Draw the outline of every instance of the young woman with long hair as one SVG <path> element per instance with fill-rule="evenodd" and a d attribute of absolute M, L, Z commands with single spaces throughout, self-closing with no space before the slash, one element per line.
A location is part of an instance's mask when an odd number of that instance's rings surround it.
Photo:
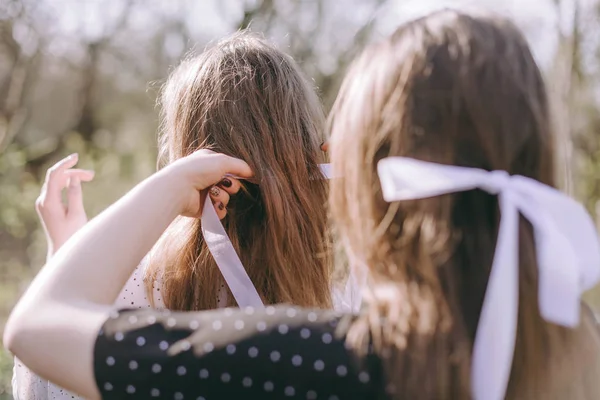
<path fill-rule="evenodd" d="M 330 285 L 332 266 L 327 233 L 327 182 L 318 167 L 326 160 L 320 146 L 324 139 L 324 117 L 320 101 L 291 58 L 264 41 L 243 32 L 225 40 L 196 57 L 186 61 L 171 75 L 163 92 L 163 127 L 160 139 L 161 154 L 167 165 L 203 147 L 247 161 L 255 174 L 253 183 L 246 182 L 240 192 L 231 198 L 227 211 L 229 215 L 223 222 L 240 258 L 263 301 L 268 304 L 287 302 L 303 306 L 328 308 L 332 305 Z M 198 219 L 180 218 L 165 233 L 150 258 L 146 282 L 150 291 L 157 277 L 162 279 L 162 298 L 167 308 L 175 310 L 201 310 L 236 305 L 229 291 L 214 291 L 224 285 L 223 277 L 204 243 Z"/>
<path fill-rule="evenodd" d="M 325 154 L 320 147 L 324 140 L 324 115 L 319 99 L 292 59 L 258 36 L 247 32 L 240 32 L 219 42 L 199 55 L 188 58 L 170 75 L 163 89 L 161 100 L 162 126 L 159 138 L 160 160 L 163 167 L 200 149 L 208 149 L 248 161 L 255 174 L 250 181 L 226 177 L 211 188 L 208 194 L 228 236 L 256 292 L 264 304 L 288 303 L 306 307 L 349 309 L 358 303 L 346 296 L 344 287 L 334 287 L 326 204 L 328 183 L 318 165 L 325 162 Z M 186 311 L 203 310 L 238 305 L 205 241 L 200 219 L 181 216 L 173 222 L 138 268 L 133 273 L 115 303 L 117 307 L 147 308 L 152 307 Z M 47 233 L 50 257 L 76 231 L 87 222 L 82 203 L 80 182 L 93 179 L 92 171 L 72 169 L 79 157 L 71 156 L 50 168 L 37 208 Z M 16 359 L 13 390 L 17 398 L 70 398 L 71 394 L 36 377 Z M 61 190 L 68 186 L 68 205 L 62 205 Z"/>
<path fill-rule="evenodd" d="M 228 173 L 244 177 L 253 176 L 251 161 L 203 151 L 184 157 L 145 181 L 90 224 L 47 265 L 10 316 L 4 342 L 34 370 L 91 398 L 148 397 L 183 398 L 430 399 L 597 399 L 600 394 L 600 338 L 592 314 L 580 305 L 580 294 L 599 280 L 600 250 L 593 222 L 581 205 L 553 188 L 553 148 L 548 102 L 542 77 L 523 37 L 510 22 L 491 16 L 474 16 L 444 10 L 407 23 L 382 42 L 369 47 L 352 66 L 333 109 L 330 144 L 334 175 L 329 202 L 352 267 L 369 275 L 363 308 L 357 315 L 287 306 L 189 313 L 129 310 L 111 311 L 110 305 L 133 268 L 178 214 L 199 213 L 198 196 Z M 115 241 L 137 235 L 137 245 L 120 249 Z"/>

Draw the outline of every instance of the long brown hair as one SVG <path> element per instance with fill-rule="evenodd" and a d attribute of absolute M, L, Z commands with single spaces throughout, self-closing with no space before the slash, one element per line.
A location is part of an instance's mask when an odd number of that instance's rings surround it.
<path fill-rule="evenodd" d="M 202 148 L 206 148 L 245 160 L 255 173 L 256 184 L 245 183 L 242 191 L 231 198 L 223 223 L 241 260 L 264 302 L 268 304 L 286 302 L 308 307 L 329 307 L 331 303 L 330 289 L 331 259 L 327 238 L 327 185 L 317 165 L 325 160 L 320 147 L 323 139 L 324 117 L 320 102 L 312 87 L 305 81 L 294 61 L 261 38 L 247 32 L 240 32 L 221 41 L 201 54 L 187 59 L 170 76 L 164 88 L 162 102 L 163 123 L 160 144 L 163 159 L 168 163 Z M 168 308 L 178 310 L 199 310 L 216 308 L 219 288 L 224 286 L 224 280 L 203 240 L 199 219 L 180 218 L 167 231 L 152 252 L 145 286 L 150 294 L 156 277 L 162 278 L 162 297 Z M 228 290 L 228 306 L 237 304 Z"/>
<path fill-rule="evenodd" d="M 476 190 L 415 201 L 387 203 L 383 200 L 376 167 L 379 160 L 388 156 L 405 156 L 438 163 L 494 170 L 503 170 L 553 185 L 553 147 L 547 97 L 542 76 L 520 32 L 510 22 L 491 16 L 476 17 L 445 10 L 405 24 L 386 40 L 367 49 L 351 68 L 335 104 L 331 119 L 332 138 L 330 147 L 334 174 L 342 177 L 333 181 L 330 194 L 334 221 L 345 242 L 353 268 L 368 268 L 371 285 L 366 299 L 368 307 L 351 328 L 348 340 L 360 352 L 370 340 L 383 361 L 386 378 L 381 387 L 383 397 L 419 399 L 470 399 L 471 352 L 494 253 L 500 215 L 496 196 Z M 541 320 L 537 300 L 537 267 L 531 226 L 522 218 L 520 224 L 520 295 L 517 341 L 507 398 L 591 398 L 592 382 L 581 374 L 575 376 L 573 366 L 597 361 L 597 347 L 593 353 L 571 352 L 582 331 L 569 331 Z M 557 392 L 556 387 L 570 387 L 579 390 L 565 397 Z"/>

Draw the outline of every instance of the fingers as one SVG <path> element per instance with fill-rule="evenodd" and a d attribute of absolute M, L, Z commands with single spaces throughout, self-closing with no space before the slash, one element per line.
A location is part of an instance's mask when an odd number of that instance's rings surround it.
<path fill-rule="evenodd" d="M 65 211 L 61 201 L 61 191 L 66 184 L 66 180 L 63 173 L 65 169 L 67 169 L 75 165 L 78 160 L 77 154 L 72 154 L 55 164 L 47 170 L 46 176 L 39 196 L 35 203 L 36 209 L 40 215 L 50 213 L 64 213 Z"/>
<path fill-rule="evenodd" d="M 223 178 L 232 176 L 237 178 L 251 180 L 254 174 L 252 170 L 248 164 L 240 159 L 205 149 L 195 151 L 192 155 L 182 158 L 171 165 L 188 165 L 182 170 L 188 169 L 194 185 L 197 190 L 205 190 L 219 183 Z"/>
<path fill-rule="evenodd" d="M 218 184 L 219 187 L 224 190 L 231 195 L 238 193 L 241 187 L 241 183 L 239 180 L 234 178 L 230 176 L 227 176 L 221 180 Z"/>
<path fill-rule="evenodd" d="M 48 169 L 44 183 L 39 197 L 36 201 L 36 209 L 40 214 L 55 213 L 64 213 L 67 211 L 62 202 L 62 190 L 68 186 L 68 194 L 67 198 L 69 203 L 75 202 L 69 205 L 69 209 L 83 210 L 83 205 L 81 191 L 81 181 L 90 182 L 94 176 L 94 171 L 79 169 L 70 169 L 78 162 L 78 154 L 72 154 L 57 163 Z M 73 189 L 69 185 L 72 180 Z"/>
<path fill-rule="evenodd" d="M 216 212 L 220 219 L 222 219 L 226 216 L 227 212 L 226 208 L 230 198 L 229 194 L 225 191 L 214 185 L 209 191 L 209 195 L 212 201 Z"/>
<path fill-rule="evenodd" d="M 44 185 L 45 185 L 47 200 L 52 201 L 59 201 L 62 190 L 66 184 L 66 179 L 64 179 L 63 172 L 72 167 L 78 162 L 78 154 L 75 153 L 61 160 L 50 168 L 48 169 Z"/>
<path fill-rule="evenodd" d="M 248 164 L 242 160 L 233 157 L 225 156 L 223 165 L 224 169 L 224 174 L 221 174 L 224 176 L 228 174 L 237 176 L 241 178 L 246 178 L 248 179 L 254 176 L 253 172 Z"/>
<path fill-rule="evenodd" d="M 223 190 L 216 186 L 214 186 L 209 190 L 209 194 L 214 203 L 222 202 L 225 207 L 228 205 L 230 198 L 229 193 L 224 190 Z"/>
<path fill-rule="evenodd" d="M 209 195 L 212 201 L 216 212 L 220 219 L 223 219 L 227 214 L 227 206 L 230 200 L 230 196 L 235 194 L 239 192 L 241 185 L 240 181 L 234 178 L 230 177 L 225 177 L 217 186 L 213 186 L 209 191 Z"/>
<path fill-rule="evenodd" d="M 67 193 L 67 201 L 68 199 L 67 214 L 70 215 L 78 215 L 85 214 L 83 203 L 81 184 L 80 178 L 75 174 L 69 178 Z"/>
<path fill-rule="evenodd" d="M 95 175 L 95 172 L 91 170 L 75 169 L 69 169 L 63 172 L 69 178 L 73 177 L 77 177 L 80 181 L 85 182 L 87 182 L 92 181 Z"/>
<path fill-rule="evenodd" d="M 224 175 L 224 178 L 233 178 L 237 180 L 244 180 L 244 181 L 258 185 L 259 183 L 257 179 L 253 177 L 251 178 L 245 178 L 241 177 L 228 173 Z"/>

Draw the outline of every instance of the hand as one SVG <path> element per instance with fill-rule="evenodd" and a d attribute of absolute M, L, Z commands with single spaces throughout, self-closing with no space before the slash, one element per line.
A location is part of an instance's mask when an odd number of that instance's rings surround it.
<path fill-rule="evenodd" d="M 238 192 L 241 186 L 239 181 L 225 175 L 232 175 L 242 178 L 252 178 L 253 173 L 249 166 L 244 161 L 208 150 L 199 150 L 190 155 L 175 161 L 164 169 L 161 173 L 169 179 L 174 181 L 182 194 L 182 198 L 180 210 L 181 215 L 192 217 L 200 217 L 207 191 L 212 200 L 219 218 L 224 218 L 227 213 L 226 209 L 230 196 Z"/>
<path fill-rule="evenodd" d="M 225 177 L 220 181 L 218 185 L 213 186 L 207 191 L 210 197 L 218 217 L 222 220 L 227 214 L 227 206 L 230 199 L 230 195 L 233 195 L 239 191 L 241 187 L 241 183 L 237 179 L 230 177 Z M 203 204 L 205 198 L 205 194 L 201 194 L 202 204 Z"/>
<path fill-rule="evenodd" d="M 91 181 L 95 175 L 93 171 L 72 168 L 78 162 L 78 154 L 72 154 L 57 163 L 48 170 L 40 195 L 36 201 L 35 206 L 45 231 L 48 244 L 48 259 L 52 256 L 74 233 L 87 223 L 87 216 L 83 205 L 81 181 Z M 62 191 L 67 187 L 67 204 L 62 203 Z"/>

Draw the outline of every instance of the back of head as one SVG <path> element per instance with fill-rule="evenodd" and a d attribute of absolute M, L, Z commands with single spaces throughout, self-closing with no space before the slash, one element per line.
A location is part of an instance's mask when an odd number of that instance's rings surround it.
<path fill-rule="evenodd" d="M 367 265 L 372 283 L 367 314 L 357 321 L 350 336 L 356 345 L 370 337 L 386 364 L 388 377 L 387 393 L 393 397 L 417 399 L 466 399 L 471 397 L 469 384 L 471 352 L 494 253 L 500 215 L 496 196 L 475 190 L 414 201 L 388 203 L 383 200 L 377 169 L 378 160 L 390 156 L 402 156 L 443 164 L 506 171 L 553 185 L 553 148 L 546 93 L 542 77 L 523 37 L 510 22 L 491 16 L 472 16 L 445 10 L 405 24 L 386 40 L 367 49 L 351 68 L 333 110 L 331 148 L 335 174 L 343 177 L 332 182 L 331 195 L 332 213 L 338 229 L 343 235 L 354 266 Z M 519 325 L 508 398 L 555 398 L 549 380 L 556 376 L 557 360 L 570 365 L 564 355 L 573 338 L 566 330 L 546 323 L 539 316 L 537 300 L 537 270 L 531 226 L 522 218 L 520 225 L 520 281 Z"/>
<path fill-rule="evenodd" d="M 326 187 L 318 166 L 324 156 L 320 149 L 324 122 L 323 110 L 314 91 L 306 82 L 292 59 L 257 36 L 242 32 L 223 40 L 199 55 L 184 61 L 170 77 L 162 93 L 163 127 L 160 139 L 162 155 L 166 162 L 171 162 L 204 147 L 245 160 L 254 171 L 257 184 L 244 183 L 244 189 L 232 198 L 228 206 L 228 214 L 223 223 L 250 277 L 266 303 L 289 302 L 304 306 L 328 306 L 330 302 L 329 281 L 331 263 L 326 244 Z M 199 220 L 183 219 L 170 228 L 157 247 L 152 258 L 150 276 L 162 273 L 165 302 L 168 308 L 188 310 L 217 308 L 217 291 L 224 281 L 202 239 Z M 236 304 L 229 293 L 229 304 Z"/>

